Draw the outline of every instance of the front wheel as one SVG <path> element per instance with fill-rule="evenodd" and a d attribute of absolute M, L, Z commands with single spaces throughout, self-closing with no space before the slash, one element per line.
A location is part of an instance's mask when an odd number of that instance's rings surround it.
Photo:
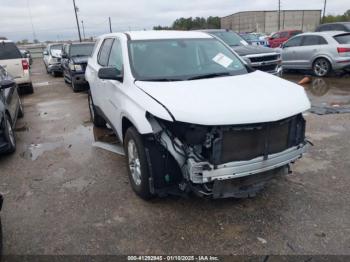
<path fill-rule="evenodd" d="M 315 75 L 319 77 L 323 77 L 329 74 L 331 70 L 331 65 L 329 61 L 327 59 L 323 58 L 317 58 L 313 64 L 313 71 Z"/>
<path fill-rule="evenodd" d="M 141 136 L 138 132 L 134 127 L 130 127 L 126 132 L 124 140 L 124 151 L 125 151 L 129 177 L 130 182 L 135 193 L 143 199 L 147 200 L 153 197 L 153 196 L 150 190 L 149 177 L 148 165 L 145 150 Z"/>

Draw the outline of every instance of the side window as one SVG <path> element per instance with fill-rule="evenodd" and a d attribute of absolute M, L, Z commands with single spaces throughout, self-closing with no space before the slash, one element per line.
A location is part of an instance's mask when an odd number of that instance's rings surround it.
<path fill-rule="evenodd" d="M 326 40 L 322 37 L 318 36 L 314 35 L 316 36 L 304 36 L 302 44 L 302 46 L 309 46 L 318 45 L 327 44 Z"/>
<path fill-rule="evenodd" d="M 277 33 L 273 35 L 272 38 L 272 39 L 276 39 L 280 38 L 280 35 L 281 34 Z"/>
<path fill-rule="evenodd" d="M 294 47 L 299 46 L 301 45 L 301 41 L 302 37 L 298 36 L 299 37 L 295 37 L 291 39 L 287 42 L 286 43 L 284 46 L 285 48 L 290 47 Z"/>
<path fill-rule="evenodd" d="M 120 41 L 117 39 L 115 39 L 115 40 L 112 47 L 109 58 L 108 66 L 117 68 L 117 69 L 121 71 L 123 66 L 122 48 L 121 45 Z"/>
<path fill-rule="evenodd" d="M 109 38 L 110 39 L 105 39 L 100 48 L 98 58 L 98 63 L 102 66 L 106 66 L 108 65 L 108 61 L 111 49 L 113 43 L 113 39 Z"/>

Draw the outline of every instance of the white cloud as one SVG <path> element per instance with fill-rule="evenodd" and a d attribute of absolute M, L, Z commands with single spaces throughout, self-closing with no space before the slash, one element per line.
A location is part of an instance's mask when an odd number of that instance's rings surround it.
<path fill-rule="evenodd" d="M 177 17 L 202 16 L 223 16 L 240 11 L 257 10 L 271 10 L 277 8 L 277 0 L 175 0 L 136 0 L 126 1 L 104 0 L 76 0 L 76 3 L 79 8 L 79 21 L 84 20 L 86 36 L 97 35 L 108 32 L 108 16 L 112 18 L 113 27 L 114 31 L 149 29 L 156 25 L 170 25 Z M 32 19 L 36 34 L 40 40 L 73 39 L 77 39 L 77 31 L 73 8 L 72 0 L 1 0 L 0 14 L 1 20 L 1 28 L 0 35 L 3 35 L 14 40 L 27 39 L 33 39 L 32 27 L 30 21 L 28 2 L 32 15 Z M 283 9 L 322 9 L 324 0 L 282 0 L 282 5 Z M 334 0 L 329 2 L 327 13 L 339 14 L 345 12 L 344 7 L 348 5 L 348 0 Z"/>

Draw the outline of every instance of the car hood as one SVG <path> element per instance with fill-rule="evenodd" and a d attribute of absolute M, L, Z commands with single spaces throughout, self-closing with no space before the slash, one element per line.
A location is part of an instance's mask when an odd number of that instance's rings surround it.
<path fill-rule="evenodd" d="M 189 81 L 163 82 L 155 82 L 135 81 L 136 85 L 154 99 L 168 109 L 176 121 L 204 125 L 230 125 L 256 123 L 268 122 L 280 120 L 303 112 L 310 108 L 310 103 L 304 90 L 304 88 L 291 82 L 260 71 L 242 75 Z M 158 112 L 149 112 L 156 116 Z"/>
<path fill-rule="evenodd" d="M 233 46 L 231 47 L 238 55 L 243 56 L 256 54 L 273 53 L 275 52 L 275 50 L 267 47 L 257 46 L 247 45 L 249 46 Z"/>
<path fill-rule="evenodd" d="M 81 57 L 73 57 L 71 58 L 74 64 L 85 64 L 83 63 L 87 64 L 89 57 L 87 56 L 83 56 Z"/>

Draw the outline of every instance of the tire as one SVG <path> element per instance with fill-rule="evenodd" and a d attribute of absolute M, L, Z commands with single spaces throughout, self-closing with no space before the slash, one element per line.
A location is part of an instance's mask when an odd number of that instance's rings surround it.
<path fill-rule="evenodd" d="M 72 81 L 71 84 L 74 94 L 75 93 L 79 92 L 79 90 L 76 85 L 74 81 Z"/>
<path fill-rule="evenodd" d="M 319 58 L 314 61 L 312 69 L 315 76 L 320 77 L 324 77 L 328 75 L 331 72 L 332 68 L 330 62 L 325 58 Z"/>
<path fill-rule="evenodd" d="M 94 104 L 93 101 L 90 91 L 88 93 L 88 102 L 90 114 L 91 120 L 93 122 L 94 126 L 99 127 L 106 127 L 106 122 L 103 117 L 101 117 L 98 113 Z"/>
<path fill-rule="evenodd" d="M 18 118 L 23 118 L 24 116 L 23 104 L 22 103 L 20 97 L 19 99 L 19 103 L 18 114 Z"/>
<path fill-rule="evenodd" d="M 148 164 L 146 155 L 145 150 L 141 136 L 138 132 L 134 127 L 130 127 L 126 132 L 124 140 L 124 149 L 126 156 L 126 162 L 128 170 L 128 174 L 129 178 L 132 188 L 136 194 L 140 197 L 145 200 L 150 200 L 153 196 L 150 190 L 149 179 L 149 175 Z"/>
<path fill-rule="evenodd" d="M 10 154 L 15 152 L 16 150 L 16 143 L 15 134 L 12 127 L 12 124 L 9 117 L 5 113 L 4 122 L 5 123 L 4 130 L 5 139 L 8 143 L 8 150 L 5 152 Z"/>
<path fill-rule="evenodd" d="M 26 86 L 26 93 L 29 94 L 33 94 L 34 93 L 34 89 L 32 84 L 31 82 L 28 86 L 27 88 Z"/>

